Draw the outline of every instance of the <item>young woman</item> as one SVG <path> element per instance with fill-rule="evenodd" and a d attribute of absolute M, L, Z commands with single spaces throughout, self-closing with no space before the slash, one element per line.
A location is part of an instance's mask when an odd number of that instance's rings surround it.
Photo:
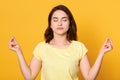
<path fill-rule="evenodd" d="M 41 70 L 41 80 L 79 80 L 77 75 L 79 70 L 80 69 L 82 73 L 85 80 L 94 80 L 96 77 L 99 71 L 104 54 L 109 51 L 112 50 L 112 43 L 110 38 L 107 38 L 101 49 L 95 62 L 93 66 L 91 68 L 90 66 L 87 55 L 87 50 L 83 43 L 78 41 L 77 42 L 77 37 L 76 30 L 77 32 L 76 25 L 76 24 L 73 17 L 71 13 L 66 6 L 62 5 L 57 5 L 59 6 L 54 7 L 51 11 L 48 18 L 48 27 L 45 32 L 45 41 L 39 43 L 35 48 L 33 52 L 33 56 L 29 66 L 27 65 L 22 53 L 22 51 L 19 45 L 13 36 L 9 42 L 9 48 L 14 51 L 15 51 L 18 57 L 20 68 L 25 79 L 28 80 L 34 80 L 36 77 L 39 71 Z"/>

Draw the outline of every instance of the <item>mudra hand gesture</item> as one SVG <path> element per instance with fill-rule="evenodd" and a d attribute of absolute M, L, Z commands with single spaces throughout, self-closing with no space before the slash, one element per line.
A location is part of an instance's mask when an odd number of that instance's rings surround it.
<path fill-rule="evenodd" d="M 112 47 L 113 43 L 112 45 L 112 40 L 109 38 L 108 37 L 100 50 L 100 52 L 105 53 L 111 50 L 112 50 L 113 46 Z"/>
<path fill-rule="evenodd" d="M 9 41 L 9 49 L 10 49 L 16 52 L 19 51 L 20 51 L 20 47 L 15 38 L 13 36 Z"/>

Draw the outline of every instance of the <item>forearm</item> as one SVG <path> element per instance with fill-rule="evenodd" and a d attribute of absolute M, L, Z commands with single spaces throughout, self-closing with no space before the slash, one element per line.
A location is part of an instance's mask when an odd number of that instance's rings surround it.
<path fill-rule="evenodd" d="M 90 79 L 90 80 L 94 80 L 96 77 L 100 69 L 102 61 L 104 54 L 103 52 L 100 52 L 94 64 L 89 71 L 88 75 Z"/>
<path fill-rule="evenodd" d="M 31 62 L 30 65 L 31 66 L 28 66 L 22 54 L 22 52 L 19 45 L 14 37 L 12 37 L 9 42 L 9 48 L 14 51 L 16 52 L 18 59 L 20 67 L 21 70 L 25 79 L 26 80 L 34 80 L 34 79 L 38 73 L 40 69 L 42 64 L 41 65 L 42 61 L 38 61 L 35 57 L 33 57 Z"/>
<path fill-rule="evenodd" d="M 18 60 L 19 62 L 20 68 L 25 79 L 26 80 L 32 80 L 31 73 L 31 71 L 24 58 L 22 54 L 22 53 L 21 49 L 20 51 L 17 51 Z"/>
<path fill-rule="evenodd" d="M 80 68 L 85 79 L 86 80 L 95 80 L 96 77 L 100 69 L 103 57 L 105 53 L 111 50 L 112 50 L 112 43 L 111 39 L 107 38 L 105 42 L 101 48 L 97 58 L 93 66 L 91 68 L 86 54 L 85 58 L 84 56 L 80 62 Z"/>

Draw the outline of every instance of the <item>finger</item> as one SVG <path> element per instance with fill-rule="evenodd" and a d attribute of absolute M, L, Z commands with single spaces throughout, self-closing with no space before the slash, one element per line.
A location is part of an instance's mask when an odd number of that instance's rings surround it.
<path fill-rule="evenodd" d="M 10 47 L 14 47 L 15 45 L 15 43 L 14 42 L 10 42 L 9 45 Z"/>
<path fill-rule="evenodd" d="M 12 42 L 13 42 L 17 44 L 17 42 L 15 38 L 16 37 L 12 37 L 9 42 L 9 43 Z"/>
<path fill-rule="evenodd" d="M 111 39 L 110 40 L 110 44 L 113 45 L 113 43 Z"/>
<path fill-rule="evenodd" d="M 11 37 L 9 41 L 9 43 L 14 41 L 14 37 Z"/>
<path fill-rule="evenodd" d="M 16 44 L 18 44 L 16 39 L 15 38 L 14 36 L 13 39 Z"/>
<path fill-rule="evenodd" d="M 105 42 L 107 44 L 112 44 L 111 40 L 108 36 Z"/>
<path fill-rule="evenodd" d="M 111 39 L 109 38 L 108 44 L 112 47 L 113 44 Z"/>
<path fill-rule="evenodd" d="M 110 42 L 110 38 L 108 37 L 107 39 L 107 43 L 109 43 Z"/>
<path fill-rule="evenodd" d="M 15 40 L 13 39 L 15 38 L 11 38 L 8 44 L 9 46 L 14 45 L 16 45 L 17 44 Z"/>
<path fill-rule="evenodd" d="M 107 37 L 104 43 L 104 45 L 107 45 L 108 43 L 108 39 Z"/>
<path fill-rule="evenodd" d="M 14 44 L 14 38 L 13 37 L 9 40 L 9 44 Z"/>

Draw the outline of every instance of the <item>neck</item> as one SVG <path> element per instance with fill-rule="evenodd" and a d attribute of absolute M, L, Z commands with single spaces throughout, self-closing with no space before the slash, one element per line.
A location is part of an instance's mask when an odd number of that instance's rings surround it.
<path fill-rule="evenodd" d="M 51 45 L 59 45 L 57 46 L 69 45 L 71 43 L 67 40 L 66 35 L 54 35 L 54 37 L 51 41 L 51 43 L 50 41 Z"/>
<path fill-rule="evenodd" d="M 53 41 L 58 44 L 63 44 L 69 41 L 67 39 L 66 36 L 67 35 L 62 36 L 58 35 L 60 36 L 54 36 Z"/>

